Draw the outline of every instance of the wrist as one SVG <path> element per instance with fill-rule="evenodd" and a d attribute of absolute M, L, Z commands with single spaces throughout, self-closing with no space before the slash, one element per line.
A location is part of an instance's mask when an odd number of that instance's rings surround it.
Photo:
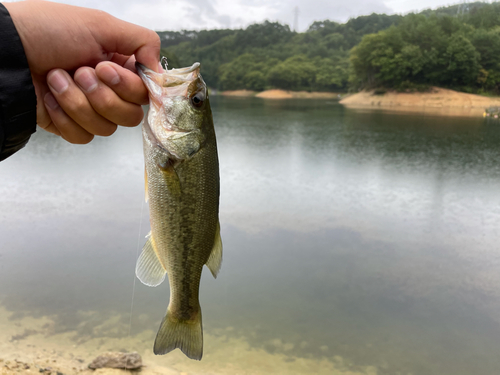
<path fill-rule="evenodd" d="M 25 145 L 36 128 L 36 98 L 31 75 L 21 39 L 6 7 L 0 4 L 0 134 L 0 160 L 4 159 L 20 149 Z"/>

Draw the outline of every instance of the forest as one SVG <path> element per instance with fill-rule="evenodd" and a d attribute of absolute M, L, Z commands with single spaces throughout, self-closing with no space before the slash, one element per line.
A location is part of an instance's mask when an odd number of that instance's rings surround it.
<path fill-rule="evenodd" d="M 186 30 L 178 32 L 168 31 L 158 32 L 162 42 L 162 52 L 168 59 L 170 68 L 186 66 L 198 60 L 202 65 L 202 75 L 209 86 L 218 90 L 230 90 L 245 89 L 259 91 L 272 88 L 291 90 L 346 92 L 364 89 L 399 90 L 425 90 L 432 86 L 437 86 L 462 91 L 489 94 L 500 94 L 500 3 L 469 3 L 466 9 L 461 4 L 405 15 L 374 14 L 353 18 L 342 24 L 328 20 L 315 22 L 303 33 L 294 32 L 286 25 L 268 21 L 237 30 L 227 29 L 192 31 Z"/>

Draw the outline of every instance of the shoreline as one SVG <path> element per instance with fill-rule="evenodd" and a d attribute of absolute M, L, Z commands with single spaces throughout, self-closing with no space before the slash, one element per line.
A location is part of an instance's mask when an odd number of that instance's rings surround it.
<path fill-rule="evenodd" d="M 339 99 L 339 93 L 329 92 L 318 92 L 296 91 L 291 91 L 274 89 L 259 92 L 248 90 L 233 90 L 217 92 L 216 95 L 237 97 L 255 97 L 267 99 Z"/>
<path fill-rule="evenodd" d="M 484 113 L 485 109 L 491 106 L 500 106 L 500 97 L 487 97 L 474 94 L 470 94 L 437 87 L 432 87 L 429 92 L 418 92 L 410 93 L 389 91 L 381 95 L 377 95 L 373 91 L 364 91 L 350 95 L 342 99 L 339 103 L 348 108 L 361 109 L 380 109 L 400 112 L 439 113 L 444 113 L 449 115 L 464 116 L 480 116 Z"/>
<path fill-rule="evenodd" d="M 128 321 L 129 317 L 118 313 L 108 317 L 96 311 L 79 311 L 75 313 L 84 319 L 79 324 L 75 319 L 75 330 L 58 330 L 56 318 L 49 316 L 34 317 L 11 312 L 0 305 L 0 375 L 38 374 L 53 375 L 59 374 L 70 375 L 127 375 L 139 373 L 143 375 L 227 375 L 240 374 L 244 375 L 279 374 L 305 375 L 313 373 L 321 375 L 333 374 L 340 375 L 376 375 L 375 366 L 358 366 L 354 369 L 341 356 L 296 357 L 292 351 L 294 344 L 283 342 L 279 339 L 267 343 L 275 349 L 270 351 L 262 347 L 253 347 L 246 338 L 234 333 L 234 327 L 206 330 L 204 334 L 205 353 L 202 361 L 193 361 L 177 350 L 164 356 L 153 355 L 152 347 L 157 330 L 149 329 L 131 335 Z M 108 351 L 123 352 L 136 352 L 141 355 L 143 366 L 139 371 L 107 368 L 92 370 L 87 367 L 96 357 Z M 87 330 L 81 330 L 91 320 Z"/>
<path fill-rule="evenodd" d="M 331 99 L 336 100 L 347 108 L 359 110 L 380 110 L 398 113 L 404 113 L 455 116 L 478 117 L 482 116 L 487 108 L 493 106 L 500 106 L 500 97 L 487 97 L 479 95 L 465 93 L 433 86 L 428 92 L 401 92 L 389 91 L 383 94 L 375 94 L 375 90 L 363 91 L 353 94 L 347 95 L 335 92 L 318 92 L 292 91 L 273 89 L 260 92 L 248 90 L 234 90 L 215 92 L 214 95 L 237 97 L 256 97 L 266 99 Z"/>

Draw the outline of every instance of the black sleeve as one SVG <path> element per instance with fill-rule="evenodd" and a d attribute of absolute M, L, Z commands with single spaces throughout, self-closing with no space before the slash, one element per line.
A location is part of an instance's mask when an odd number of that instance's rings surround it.
<path fill-rule="evenodd" d="M 31 135 L 36 129 L 36 97 L 31 75 L 22 43 L 7 9 L 0 2 L 0 162 L 25 146 Z"/>

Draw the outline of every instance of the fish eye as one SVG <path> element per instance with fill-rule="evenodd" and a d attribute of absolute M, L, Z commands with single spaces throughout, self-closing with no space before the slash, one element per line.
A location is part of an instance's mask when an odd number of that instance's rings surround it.
<path fill-rule="evenodd" d="M 191 97 L 191 101 L 192 105 L 196 108 L 201 108 L 205 100 L 205 96 L 204 92 L 200 91 Z"/>

